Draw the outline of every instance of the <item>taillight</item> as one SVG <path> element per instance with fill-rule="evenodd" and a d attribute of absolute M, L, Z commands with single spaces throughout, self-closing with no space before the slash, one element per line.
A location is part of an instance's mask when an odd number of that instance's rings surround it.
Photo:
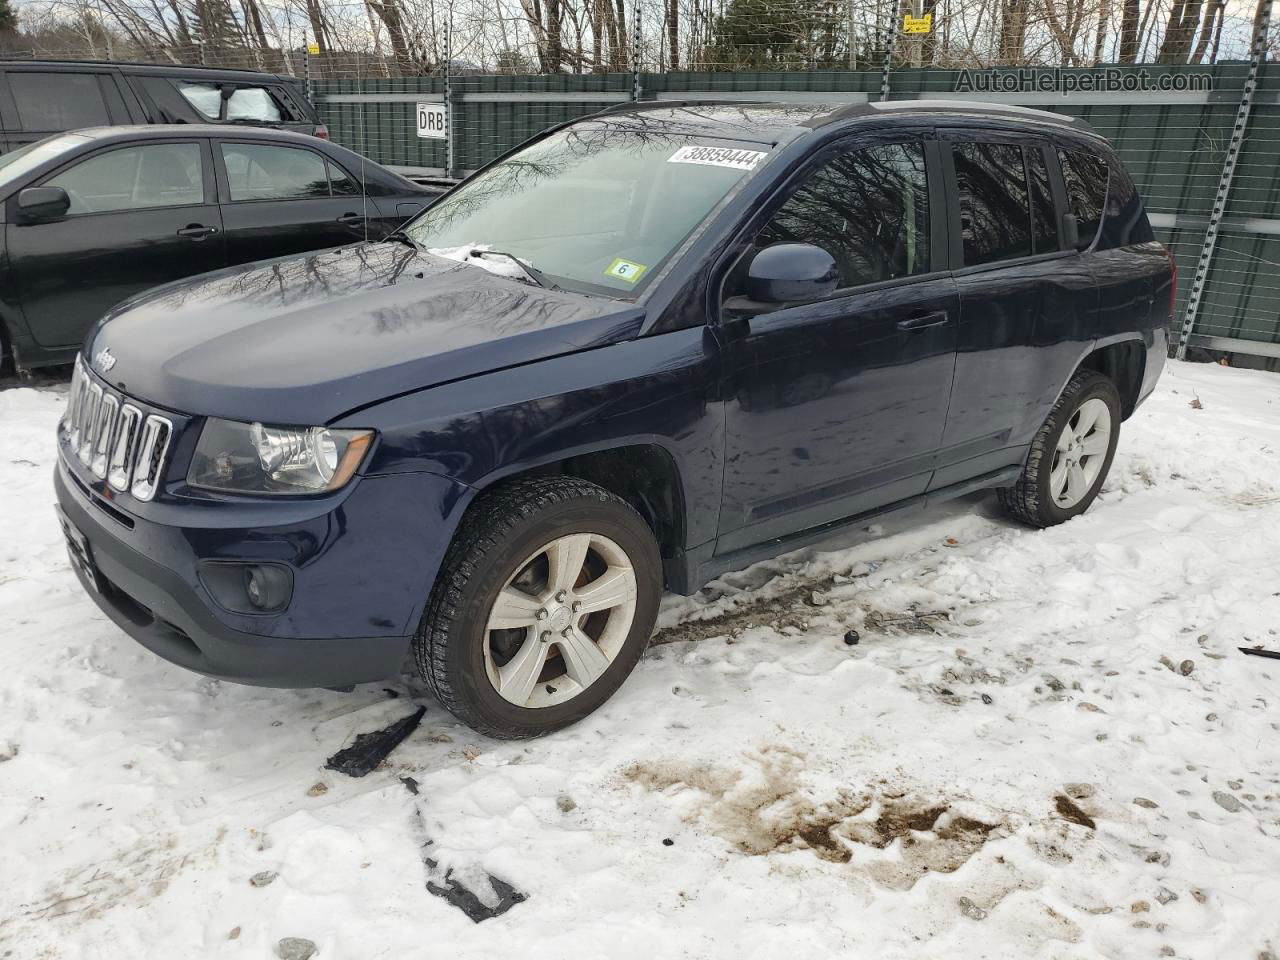
<path fill-rule="evenodd" d="M 326 140 L 330 139 L 328 129 L 325 124 L 318 124 L 315 129 L 314 136 Z"/>
<path fill-rule="evenodd" d="M 1177 263 L 1171 250 L 1167 249 L 1166 250 L 1170 268 L 1170 286 L 1169 309 L 1169 315 L 1171 322 L 1174 315 L 1177 292 Z"/>

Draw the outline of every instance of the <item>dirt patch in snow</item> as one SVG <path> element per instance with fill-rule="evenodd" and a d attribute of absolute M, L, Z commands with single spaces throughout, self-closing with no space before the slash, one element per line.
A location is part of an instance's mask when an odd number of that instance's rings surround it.
<path fill-rule="evenodd" d="M 860 845 L 870 853 L 899 845 L 895 855 L 859 857 L 872 877 L 889 888 L 907 889 L 928 872 L 953 872 L 977 852 L 1001 824 L 954 813 L 950 801 L 902 794 L 882 782 L 865 791 L 839 790 L 830 800 L 815 799 L 800 782 L 806 755 L 787 747 L 768 746 L 748 755 L 742 769 L 675 761 L 653 761 L 634 764 L 623 771 L 624 779 L 683 802 L 685 819 L 708 828 L 744 855 L 759 856 L 807 849 L 823 861 L 848 864 Z"/>

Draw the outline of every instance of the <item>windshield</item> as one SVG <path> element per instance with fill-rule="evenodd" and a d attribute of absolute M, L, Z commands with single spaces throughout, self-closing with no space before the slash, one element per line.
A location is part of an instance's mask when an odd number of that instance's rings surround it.
<path fill-rule="evenodd" d="M 73 134 L 55 136 L 23 147 L 0 156 L 0 184 L 4 184 L 29 172 L 49 160 L 55 158 L 72 150 L 86 142 L 88 138 Z"/>
<path fill-rule="evenodd" d="M 629 297 L 639 292 L 715 205 L 767 155 L 758 145 L 722 146 L 700 138 L 618 128 L 608 124 L 583 124 L 553 134 L 467 181 L 412 222 L 404 231 L 419 246 L 457 258 L 458 249 L 491 249 L 517 256 L 559 286 L 584 292 Z"/>

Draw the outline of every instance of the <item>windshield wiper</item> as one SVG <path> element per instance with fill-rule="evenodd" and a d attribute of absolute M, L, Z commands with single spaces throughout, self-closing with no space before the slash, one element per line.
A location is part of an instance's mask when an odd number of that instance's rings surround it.
<path fill-rule="evenodd" d="M 518 266 L 528 278 L 541 287 L 559 291 L 560 287 L 553 282 L 541 271 L 509 252 L 493 249 L 474 249 L 471 253 L 471 257 L 482 257 L 488 255 L 495 255 L 505 257 Z"/>
<path fill-rule="evenodd" d="M 398 229 L 388 234 L 383 238 L 384 242 L 397 242 L 408 246 L 415 250 L 421 250 L 420 245 L 415 241 L 403 230 Z"/>

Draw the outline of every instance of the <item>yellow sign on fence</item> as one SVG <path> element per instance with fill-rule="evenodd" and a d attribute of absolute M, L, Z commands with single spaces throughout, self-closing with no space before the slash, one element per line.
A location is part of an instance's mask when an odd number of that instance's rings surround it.
<path fill-rule="evenodd" d="M 316 56 L 320 54 L 320 48 L 318 43 L 314 42 L 309 42 L 307 45 L 307 52 L 309 55 Z"/>
<path fill-rule="evenodd" d="M 929 13 L 921 17 L 916 17 L 909 14 L 904 14 L 903 19 L 903 32 L 909 34 L 926 34 L 932 31 L 932 22 L 933 14 Z"/>

